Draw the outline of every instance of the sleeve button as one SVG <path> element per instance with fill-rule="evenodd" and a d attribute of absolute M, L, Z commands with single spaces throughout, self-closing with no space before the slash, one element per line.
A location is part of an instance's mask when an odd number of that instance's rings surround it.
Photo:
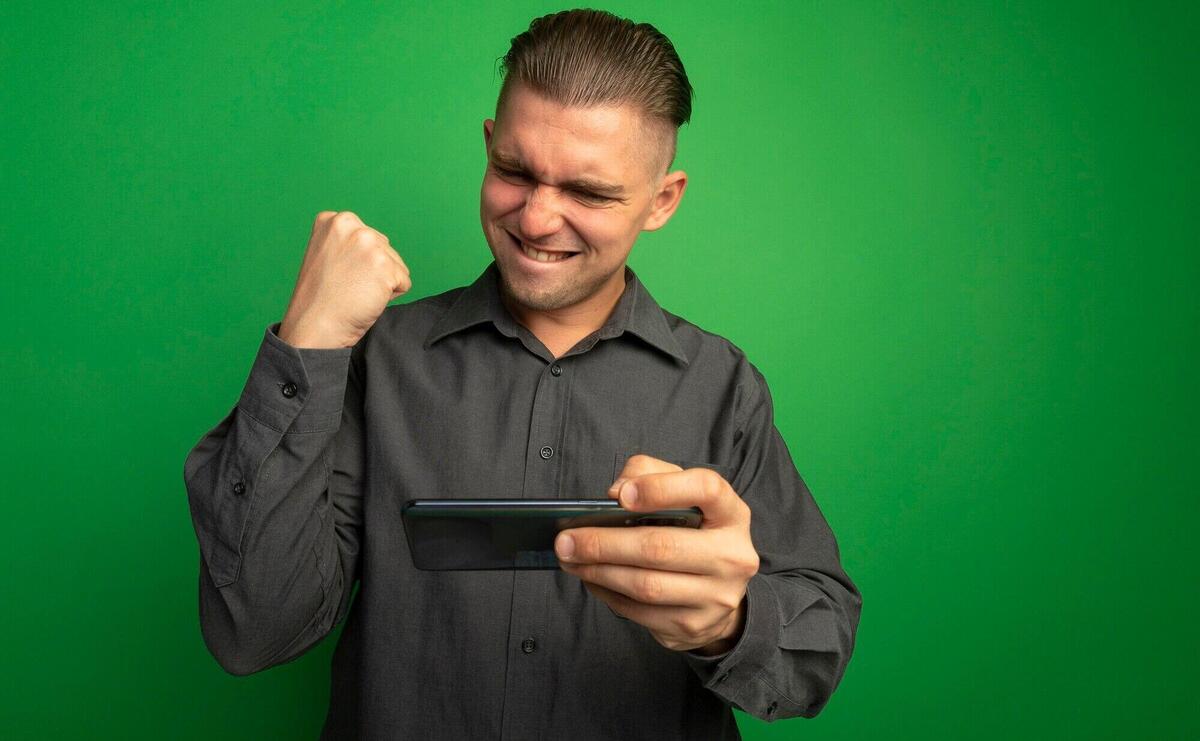
<path fill-rule="evenodd" d="M 291 398 L 295 396 L 298 390 L 296 384 L 289 382 L 283 385 L 281 391 L 284 397 Z"/>
<path fill-rule="evenodd" d="M 234 494 L 240 496 L 244 494 L 246 489 L 245 485 L 243 481 L 237 481 L 233 486 L 233 490 Z"/>

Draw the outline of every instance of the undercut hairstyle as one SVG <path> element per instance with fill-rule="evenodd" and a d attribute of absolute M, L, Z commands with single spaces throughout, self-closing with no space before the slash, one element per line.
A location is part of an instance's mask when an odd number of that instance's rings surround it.
<path fill-rule="evenodd" d="M 501 61 L 502 84 L 497 103 L 496 118 L 500 118 L 506 99 L 517 84 L 563 106 L 581 107 L 630 104 L 641 112 L 643 121 L 639 134 L 654 177 L 665 174 L 675 159 L 678 128 L 690 120 L 693 92 L 683 65 L 669 39 L 649 23 L 636 23 L 602 10 L 578 9 L 563 11 L 534 19 L 527 30 L 512 39 L 510 49 Z"/>

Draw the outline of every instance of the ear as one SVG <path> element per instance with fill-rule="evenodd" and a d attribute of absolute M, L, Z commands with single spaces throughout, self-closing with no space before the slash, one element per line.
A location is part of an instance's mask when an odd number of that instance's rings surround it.
<path fill-rule="evenodd" d="M 681 169 L 664 176 L 653 199 L 650 213 L 642 228 L 643 231 L 654 231 L 665 225 L 677 208 L 683 196 L 687 182 L 687 174 Z"/>
<path fill-rule="evenodd" d="M 490 147 L 490 141 L 495 122 L 493 119 L 485 119 L 483 123 L 485 144 L 485 149 Z"/>

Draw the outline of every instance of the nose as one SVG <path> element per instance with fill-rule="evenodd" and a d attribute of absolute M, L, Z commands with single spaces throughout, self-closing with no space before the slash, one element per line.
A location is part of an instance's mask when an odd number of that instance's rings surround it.
<path fill-rule="evenodd" d="M 538 183 L 530 192 L 520 218 L 520 227 L 523 235 L 532 240 L 536 240 L 559 231 L 562 225 L 562 217 L 557 201 L 557 197 L 547 192 L 546 186 Z"/>

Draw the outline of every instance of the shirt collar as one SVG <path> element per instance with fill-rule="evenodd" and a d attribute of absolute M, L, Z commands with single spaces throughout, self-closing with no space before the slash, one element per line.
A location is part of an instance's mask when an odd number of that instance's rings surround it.
<path fill-rule="evenodd" d="M 633 333 L 652 346 L 688 365 L 689 361 L 670 329 L 663 311 L 652 297 L 633 270 L 628 265 L 624 267 L 626 282 L 623 292 L 614 310 L 599 331 L 598 340 L 615 338 L 626 331 Z M 426 350 L 443 337 L 490 320 L 503 335 L 517 337 L 517 323 L 501 299 L 499 270 L 494 259 L 473 283 L 460 292 L 453 303 L 434 324 L 424 342 Z"/>

